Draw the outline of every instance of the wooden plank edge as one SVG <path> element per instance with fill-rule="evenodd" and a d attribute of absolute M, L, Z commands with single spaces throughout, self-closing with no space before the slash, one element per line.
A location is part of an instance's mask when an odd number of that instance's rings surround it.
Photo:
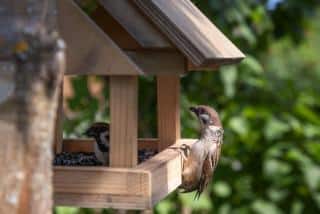
<path fill-rule="evenodd" d="M 90 194 L 75 194 L 63 193 L 59 193 L 54 195 L 54 206 L 68 206 L 88 208 L 105 208 L 133 210 L 139 210 L 152 209 L 153 207 L 150 198 L 142 197 L 136 197 L 121 195 L 112 195 Z"/>
<path fill-rule="evenodd" d="M 151 172 L 152 198 L 152 204 L 153 206 L 168 195 L 169 193 L 173 192 L 176 188 L 180 186 L 181 182 L 182 166 L 182 159 L 181 154 L 178 149 L 182 144 L 187 144 L 185 145 L 193 146 L 191 145 L 197 141 L 194 139 L 181 139 L 176 141 L 176 143 L 153 157 L 137 166 L 136 169 L 141 169 L 146 170 Z"/>
<path fill-rule="evenodd" d="M 151 171 L 151 172 L 158 167 L 164 165 L 173 158 L 178 157 L 180 157 L 180 153 L 178 152 L 178 148 L 183 144 L 185 144 L 191 146 L 197 140 L 195 139 L 179 139 L 171 146 L 154 156 L 148 160 L 138 165 L 135 169 L 141 169 L 149 171 Z"/>
<path fill-rule="evenodd" d="M 65 167 L 58 166 L 53 167 L 54 171 L 53 188 L 54 186 L 54 204 L 56 205 L 95 208 L 142 209 L 148 209 L 152 208 L 151 197 L 151 173 L 145 170 L 141 170 L 122 168 L 90 167 Z M 137 183 L 131 183 L 137 181 Z"/>

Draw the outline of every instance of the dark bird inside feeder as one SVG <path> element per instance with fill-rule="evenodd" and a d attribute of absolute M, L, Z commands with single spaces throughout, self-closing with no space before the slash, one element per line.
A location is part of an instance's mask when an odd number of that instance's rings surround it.
<path fill-rule="evenodd" d="M 86 130 L 84 134 L 88 137 L 91 137 L 95 139 L 94 150 L 95 155 L 97 159 L 105 165 L 108 165 L 109 157 L 109 123 L 97 122 L 95 123 L 94 123 Z"/>
<path fill-rule="evenodd" d="M 183 159 L 182 179 L 182 183 L 179 188 L 183 190 L 182 193 L 196 191 L 195 199 L 199 198 L 201 194 L 207 186 L 211 179 L 214 171 L 217 166 L 220 156 L 221 147 L 223 140 L 223 129 L 218 113 L 212 108 L 207 106 L 199 105 L 201 106 L 191 107 L 190 111 L 194 113 L 198 119 L 200 124 L 200 136 L 199 140 L 194 143 L 191 147 L 184 144 L 180 147 Z"/>

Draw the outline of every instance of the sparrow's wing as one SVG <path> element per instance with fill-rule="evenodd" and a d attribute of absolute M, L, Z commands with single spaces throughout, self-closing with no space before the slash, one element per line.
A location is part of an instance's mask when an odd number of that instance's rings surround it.
<path fill-rule="evenodd" d="M 197 191 L 194 199 L 196 200 L 199 199 L 200 196 L 203 191 L 208 184 L 212 176 L 213 168 L 212 162 L 210 157 L 208 153 L 203 163 L 202 172 L 199 182 Z"/>
<path fill-rule="evenodd" d="M 211 179 L 214 171 L 217 166 L 220 156 L 222 141 L 222 135 L 219 133 L 217 133 L 216 138 L 215 137 L 213 141 L 213 145 L 217 145 L 210 147 L 213 149 L 209 150 L 209 151 L 203 163 L 202 172 L 199 182 L 199 184 L 195 197 L 195 199 L 198 199 L 203 191 L 207 186 Z"/>

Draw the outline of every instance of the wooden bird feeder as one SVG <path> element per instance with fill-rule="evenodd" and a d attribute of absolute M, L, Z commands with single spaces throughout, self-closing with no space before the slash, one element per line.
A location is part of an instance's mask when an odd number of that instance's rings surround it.
<path fill-rule="evenodd" d="M 181 183 L 181 158 L 179 153 L 170 147 L 181 143 L 192 144 L 194 140 L 180 138 L 180 114 L 179 110 L 180 76 L 189 70 L 206 69 L 214 70 L 222 65 L 237 63 L 244 58 L 243 53 L 235 46 L 188 0 L 100 0 L 98 8 L 88 17 L 73 0 L 58 0 L 58 6 L 60 31 L 67 44 L 67 70 L 66 75 L 110 75 L 110 122 L 111 126 L 110 135 L 110 167 L 54 167 L 54 197 L 55 205 L 62 205 L 82 207 L 128 209 L 151 209 L 155 204 L 177 188 Z M 158 137 L 154 139 L 138 139 L 137 135 L 138 119 L 137 115 L 138 109 L 138 75 L 155 75 L 157 79 L 157 105 Z M 63 151 L 76 152 L 92 151 L 94 141 L 86 139 L 62 139 L 61 134 L 57 136 L 55 153 Z M 157 148 L 158 154 L 137 166 L 137 148 Z"/>

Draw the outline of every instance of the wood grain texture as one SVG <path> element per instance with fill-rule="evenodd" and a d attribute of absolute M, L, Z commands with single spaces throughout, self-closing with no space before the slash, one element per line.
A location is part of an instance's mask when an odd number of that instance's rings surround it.
<path fill-rule="evenodd" d="M 73 1 L 58 0 L 59 22 L 59 29 L 61 34 L 67 45 L 67 60 L 68 64 L 66 74 L 72 75 L 87 74 L 122 75 L 135 75 L 142 74 L 142 72 L 135 63 L 131 61 L 113 41 L 100 29 L 96 25 Z"/>
<path fill-rule="evenodd" d="M 173 144 L 180 138 L 180 80 L 179 76 L 165 75 L 158 75 L 157 78 L 157 89 L 158 125 L 159 150 L 160 151 L 164 150 L 164 149 Z"/>
<path fill-rule="evenodd" d="M 177 52 L 169 51 L 163 51 L 152 50 L 148 51 L 126 51 L 126 53 L 131 59 L 133 61 L 138 65 L 145 74 L 150 75 L 162 74 L 175 75 L 183 75 L 186 71 L 186 61 L 185 57 L 181 54 Z"/>
<path fill-rule="evenodd" d="M 66 152 L 93 152 L 93 144 L 96 142 L 92 139 L 64 139 L 63 142 L 63 151 Z M 159 143 L 158 139 L 139 139 L 138 142 L 138 149 L 148 149 L 157 150 L 158 148 L 158 143 Z"/>
<path fill-rule="evenodd" d="M 138 142 L 137 133 L 137 125 L 138 121 L 137 117 L 138 111 L 138 78 L 135 76 L 111 76 L 110 79 L 110 147 L 110 166 L 115 167 L 131 167 L 137 165 L 137 146 Z"/>
<path fill-rule="evenodd" d="M 118 1 L 110 0 L 99 0 L 100 3 L 111 16 L 119 22 L 134 39 L 138 42 L 140 46 L 144 48 L 159 49 L 159 48 L 172 49 L 172 47 L 169 40 L 164 36 L 162 32 L 157 29 L 136 7 L 131 0 L 116 0 Z"/>
<path fill-rule="evenodd" d="M 55 172 L 54 176 L 54 180 L 55 192 L 68 193 L 77 193 L 100 194 L 120 194 L 127 195 L 144 196 L 148 196 L 148 190 L 145 184 L 148 180 L 149 175 L 147 171 L 139 170 L 110 168 L 100 167 L 54 167 Z"/>
<path fill-rule="evenodd" d="M 145 162 L 141 163 L 136 169 L 145 170 L 149 171 L 151 173 L 152 199 L 152 205 L 155 205 L 173 191 L 181 184 L 182 164 L 182 158 L 180 153 L 177 148 L 182 144 L 186 144 L 190 146 L 197 140 L 191 139 L 183 139 L 176 141 L 176 143 Z"/>
<path fill-rule="evenodd" d="M 195 66 L 192 62 L 188 61 L 187 64 L 187 70 L 190 71 L 206 71 L 210 70 L 210 71 L 214 70 L 212 71 L 216 71 L 222 66 L 218 64 L 220 63 L 214 64 L 215 63 L 211 64 L 209 65 L 211 66 Z"/>
<path fill-rule="evenodd" d="M 149 198 L 138 196 L 123 195 L 105 194 L 82 194 L 62 193 L 58 193 L 54 195 L 54 202 L 56 206 L 70 206 L 90 208 L 106 208 L 119 209 L 138 210 L 151 209 L 152 207 L 151 202 L 150 204 Z"/>
<path fill-rule="evenodd" d="M 150 207 L 150 173 L 144 170 L 143 170 L 97 167 L 54 167 L 54 175 L 53 179 L 54 183 L 54 197 L 55 205 L 75 206 L 80 207 L 105 208 L 130 209 L 143 209 L 146 207 Z"/>
<path fill-rule="evenodd" d="M 137 50 L 142 49 L 142 46 L 131 36 L 121 24 L 104 9 L 104 7 L 99 4 L 98 4 L 96 9 L 90 14 L 90 18 L 98 25 L 100 29 L 104 31 L 121 49 L 126 50 Z"/>
<path fill-rule="evenodd" d="M 208 67 L 212 64 L 227 64 L 239 62 L 240 60 L 244 58 L 244 54 L 230 41 L 219 30 L 190 0 L 132 0 L 142 11 L 145 15 L 153 21 L 153 22 L 172 42 L 175 45 L 191 60 L 194 65 L 203 67 L 208 66 Z"/>

